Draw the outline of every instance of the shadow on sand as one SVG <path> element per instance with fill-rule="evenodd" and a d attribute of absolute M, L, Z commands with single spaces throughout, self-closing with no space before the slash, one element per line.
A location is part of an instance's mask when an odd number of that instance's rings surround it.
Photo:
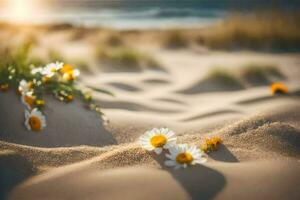
<path fill-rule="evenodd" d="M 225 162 L 239 162 L 239 161 L 230 151 L 224 144 L 220 144 L 218 151 L 214 151 L 209 153 L 208 156 L 215 160 Z"/>
<path fill-rule="evenodd" d="M 180 169 L 176 170 L 171 168 L 167 168 L 164 164 L 165 158 L 165 151 L 161 155 L 157 155 L 151 152 L 152 157 L 160 164 L 163 170 L 165 170 L 172 175 L 172 176 L 182 187 L 189 195 L 191 199 L 196 200 L 202 200 L 213 199 L 222 189 L 226 184 L 226 179 L 222 174 L 215 170 L 204 165 L 196 165 L 188 167 L 184 169 Z"/>

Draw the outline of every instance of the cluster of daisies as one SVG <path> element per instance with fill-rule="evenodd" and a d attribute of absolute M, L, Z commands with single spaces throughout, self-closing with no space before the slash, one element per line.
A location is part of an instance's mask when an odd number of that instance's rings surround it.
<path fill-rule="evenodd" d="M 41 108 L 45 105 L 45 101 L 37 96 L 39 96 L 35 89 L 42 85 L 47 85 L 50 81 L 62 79 L 58 81 L 74 81 L 76 77 L 80 74 L 79 70 L 75 69 L 69 65 L 65 65 L 59 62 L 54 63 L 50 63 L 44 67 L 33 68 L 30 73 L 36 77 L 33 80 L 27 81 L 24 79 L 21 80 L 18 87 L 18 91 L 21 96 L 21 100 L 25 107 L 26 107 L 25 112 L 25 125 L 28 130 L 35 131 L 40 131 L 46 127 L 46 119 L 41 110 Z M 69 94 L 65 96 L 68 101 L 73 100 L 73 95 Z M 58 98 L 64 98 L 62 95 Z"/>
<path fill-rule="evenodd" d="M 148 131 L 140 137 L 139 141 L 141 146 L 147 150 L 155 152 L 156 154 L 160 154 L 163 152 L 167 152 L 165 155 L 166 159 L 164 164 L 168 167 L 173 167 L 174 169 L 185 168 L 190 165 L 200 164 L 206 162 L 207 159 L 205 154 L 200 149 L 195 146 L 189 146 L 186 144 L 176 144 L 177 137 L 176 139 L 174 132 L 166 128 L 161 128 L 159 129 L 155 128 L 149 131 Z"/>
<path fill-rule="evenodd" d="M 91 93 L 89 92 L 83 92 L 74 85 L 75 81 L 81 72 L 70 65 L 59 62 L 54 63 L 50 63 L 43 67 L 36 67 L 22 64 L 22 65 L 15 64 L 7 65 L 6 67 L 0 68 L 0 91 L 6 91 L 11 88 L 17 91 L 21 98 L 21 100 L 25 107 L 25 125 L 28 130 L 35 131 L 42 131 L 46 126 L 46 118 L 43 113 L 43 110 L 46 103 L 44 99 L 43 100 L 44 95 L 52 95 L 60 101 L 67 102 L 73 101 L 75 97 L 78 97 L 85 102 L 88 108 L 97 112 L 103 117 L 100 107 L 93 103 Z M 103 92 L 108 93 L 104 89 Z"/>

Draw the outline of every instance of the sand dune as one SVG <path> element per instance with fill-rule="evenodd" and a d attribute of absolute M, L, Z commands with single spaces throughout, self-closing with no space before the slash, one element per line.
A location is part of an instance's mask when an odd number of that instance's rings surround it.
<path fill-rule="evenodd" d="M 298 189 L 294 186 L 299 184 L 299 173 L 300 167 L 299 162 L 289 162 L 285 163 L 279 162 L 246 162 L 237 164 L 213 164 L 194 167 L 188 169 L 184 171 L 170 171 L 147 168 L 135 167 L 100 171 L 88 165 L 84 166 L 71 166 L 59 169 L 42 175 L 30 180 L 26 183 L 16 189 L 12 194 L 10 199 L 30 199 L 34 198 L 53 199 L 92 199 L 153 199 L 155 195 L 155 199 L 253 199 L 280 199 L 284 198 L 288 195 L 288 199 L 299 199 Z"/>
<path fill-rule="evenodd" d="M 67 104 L 59 102 L 50 97 L 46 98 L 47 105 L 45 111 L 47 119 L 47 128 L 39 133 L 31 133 L 24 128 L 24 108 L 18 96 L 12 91 L 0 94 L 0 186 L 1 198 L 8 196 L 13 199 L 179 199 L 300 199 L 298 188 L 299 182 L 300 136 L 299 53 L 281 54 L 242 52 L 217 52 L 211 51 L 199 52 L 192 48 L 177 50 L 158 48 L 156 43 L 149 47 L 137 44 L 135 47 L 151 54 L 160 61 L 162 70 L 144 68 L 134 72 L 113 70 L 106 71 L 102 69 L 100 64 L 90 58 L 92 73 L 84 73 L 79 81 L 80 85 L 92 89 L 94 99 L 102 108 L 110 123 L 104 125 L 102 120 L 94 113 L 88 110 L 78 101 Z M 145 131 L 154 127 L 167 127 L 175 131 L 179 142 L 199 146 L 207 135 L 218 135 L 224 140 L 218 151 L 209 153 L 207 163 L 199 166 L 177 171 L 166 169 L 163 164 L 164 156 L 157 156 L 144 150 L 138 145 L 137 140 Z M 210 71 L 212 66 L 222 66 L 226 70 L 239 69 L 242 65 L 251 61 L 277 64 L 286 78 L 284 82 L 289 88 L 289 94 L 273 96 L 268 85 L 253 86 L 245 84 L 241 87 L 236 85 L 224 85 L 222 81 L 214 78 L 207 80 L 206 76 Z M 44 31 L 45 37 L 39 39 L 39 49 L 51 48 L 54 43 L 60 46 L 63 54 L 87 57 L 93 55 L 92 50 L 99 38 L 91 32 L 86 36 L 79 34 L 74 36 L 72 30 L 67 29 L 58 31 Z M 98 91 L 103 88 L 108 89 L 114 96 L 105 95 Z"/>
<path fill-rule="evenodd" d="M 53 97 L 48 97 L 46 100 L 47 104 L 46 108 L 47 124 L 47 128 L 39 133 L 33 134 L 25 128 L 24 123 L 25 118 L 24 113 L 25 107 L 22 103 L 20 97 L 11 91 L 6 93 L 0 93 L 0 100 L 1 102 L 0 107 L 2 111 L 0 115 L 1 120 L 0 123 L 0 138 L 5 141 L 35 146 L 46 147 L 53 147 L 70 146 L 83 145 L 102 146 L 116 143 L 115 141 L 109 132 L 103 127 L 101 118 L 97 114 L 85 109 L 83 104 L 78 101 L 69 104 L 63 103 L 53 99 Z"/>

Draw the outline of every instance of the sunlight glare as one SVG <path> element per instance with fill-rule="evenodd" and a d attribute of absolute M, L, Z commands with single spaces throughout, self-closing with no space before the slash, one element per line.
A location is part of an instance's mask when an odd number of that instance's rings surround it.
<path fill-rule="evenodd" d="M 30 0 L 9 0 L 8 11 L 9 9 L 9 15 L 12 21 L 26 21 L 30 19 L 34 11 L 33 4 L 34 3 Z"/>

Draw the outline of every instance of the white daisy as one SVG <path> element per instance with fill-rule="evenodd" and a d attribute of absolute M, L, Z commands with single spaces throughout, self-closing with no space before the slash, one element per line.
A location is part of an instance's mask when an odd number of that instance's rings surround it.
<path fill-rule="evenodd" d="M 160 154 L 161 153 L 163 149 L 168 149 L 174 145 L 176 144 L 176 139 L 174 132 L 170 130 L 167 128 L 161 128 L 159 129 L 155 128 L 151 130 L 146 132 L 145 134 L 140 137 L 139 141 L 142 147 L 150 151 L 154 151 L 156 154 Z"/>
<path fill-rule="evenodd" d="M 31 92 L 23 93 L 22 92 L 21 100 L 24 105 L 30 110 L 32 109 L 35 102 L 36 98 L 33 94 L 33 91 L 29 91 Z"/>
<path fill-rule="evenodd" d="M 27 81 L 23 79 L 23 80 L 20 81 L 18 89 L 21 94 L 29 92 L 32 90 L 33 84 L 32 82 L 27 82 Z"/>
<path fill-rule="evenodd" d="M 36 131 L 40 131 L 46 127 L 46 120 L 44 115 L 36 108 L 31 111 L 25 110 L 25 125 L 28 130 Z"/>
<path fill-rule="evenodd" d="M 50 78 L 55 75 L 56 72 L 62 68 L 64 64 L 59 62 L 55 62 L 57 63 L 51 63 L 47 65 L 46 66 L 43 70 L 42 73 L 44 75 L 49 78 Z"/>
<path fill-rule="evenodd" d="M 166 154 L 166 157 L 170 159 L 165 161 L 165 165 L 169 167 L 173 167 L 174 169 L 185 168 L 189 165 L 191 165 L 200 164 L 206 162 L 207 159 L 206 159 L 205 155 L 201 150 L 194 146 L 189 146 L 185 144 L 180 144 L 182 145 L 176 145 L 169 149 L 170 154 Z"/>

